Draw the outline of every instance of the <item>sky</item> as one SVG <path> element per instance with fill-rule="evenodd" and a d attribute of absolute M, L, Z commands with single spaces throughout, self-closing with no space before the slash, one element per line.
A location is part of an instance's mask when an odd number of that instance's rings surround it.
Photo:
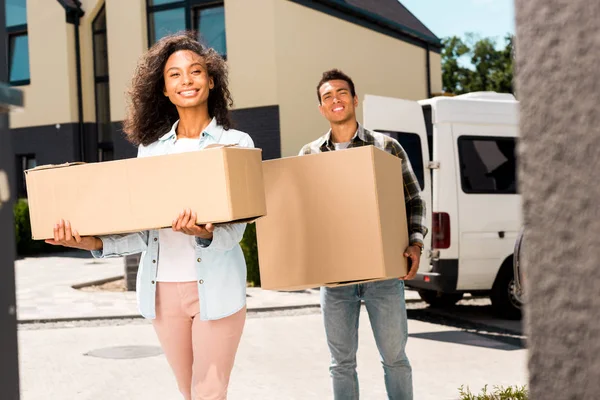
<path fill-rule="evenodd" d="M 456 35 L 462 37 L 467 33 L 471 32 L 483 37 L 494 37 L 501 43 L 505 42 L 501 39 L 508 33 L 514 34 L 515 29 L 514 16 L 514 0 L 400 0 L 400 2 L 435 34 L 441 39 L 448 36 Z"/>

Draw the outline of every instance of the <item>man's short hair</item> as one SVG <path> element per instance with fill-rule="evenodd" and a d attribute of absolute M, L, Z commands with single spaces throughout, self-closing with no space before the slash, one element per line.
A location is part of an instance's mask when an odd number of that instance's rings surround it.
<path fill-rule="evenodd" d="M 342 80 L 347 82 L 349 86 L 352 97 L 356 96 L 355 87 L 353 82 L 351 78 L 347 75 L 338 69 L 331 69 L 323 73 L 322 77 L 317 86 L 317 94 L 320 105 L 321 103 L 320 87 L 325 83 L 332 80 Z"/>

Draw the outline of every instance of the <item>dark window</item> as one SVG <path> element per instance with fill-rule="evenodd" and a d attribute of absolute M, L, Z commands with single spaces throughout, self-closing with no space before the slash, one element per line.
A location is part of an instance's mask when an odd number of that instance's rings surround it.
<path fill-rule="evenodd" d="M 218 7 L 200 8 L 196 8 L 194 11 L 194 29 L 198 31 L 199 35 L 199 40 L 203 41 L 206 45 L 215 49 L 219 54 L 226 55 L 225 14 L 223 6 L 216 6 Z"/>
<path fill-rule="evenodd" d="M 150 18 L 149 25 L 151 33 L 151 44 L 155 43 L 161 38 L 167 35 L 186 29 L 185 19 L 185 8 L 177 8 L 162 11 L 158 11 L 151 13 Z"/>
<path fill-rule="evenodd" d="M 8 61 L 9 81 L 14 86 L 30 84 L 29 52 L 28 48 L 27 15 L 26 0 L 6 0 L 6 28 L 8 36 L 8 56 Z"/>
<path fill-rule="evenodd" d="M 95 86 L 96 108 L 96 117 L 98 128 L 98 143 L 112 142 L 110 109 L 109 88 L 108 82 L 98 82 Z"/>
<path fill-rule="evenodd" d="M 424 169 L 422 152 L 421 141 L 419 135 L 412 133 L 387 131 L 381 130 L 377 130 L 375 131 L 380 132 L 397 140 L 408 155 L 409 161 L 419 183 L 421 190 L 425 188 L 424 181 Z"/>
<path fill-rule="evenodd" d="M 495 137 L 491 138 L 461 136 L 458 140 L 459 159 L 462 189 L 465 193 L 490 194 L 496 193 L 501 194 L 517 194 L 515 138 Z"/>
<path fill-rule="evenodd" d="M 94 62 L 96 122 L 98 137 L 98 161 L 112 160 L 112 131 L 110 109 L 109 75 L 108 56 L 107 41 L 106 16 L 104 5 L 95 18 L 92 23 Z"/>
<path fill-rule="evenodd" d="M 95 32 L 93 36 L 94 44 L 93 42 L 94 50 L 94 60 L 95 76 L 98 77 L 104 76 L 108 76 L 108 61 L 107 40 L 106 31 L 101 32 Z"/>
<path fill-rule="evenodd" d="M 27 13 L 26 0 L 6 0 L 6 27 L 12 27 L 27 24 Z"/>
<path fill-rule="evenodd" d="M 430 161 L 433 161 L 433 128 L 432 117 L 433 119 L 432 109 L 431 105 L 423 105 L 422 107 L 424 119 L 426 130 Z"/>
<path fill-rule="evenodd" d="M 22 85 L 30 83 L 29 57 L 28 48 L 28 34 L 9 35 L 9 59 L 10 83 L 14 85 Z"/>
<path fill-rule="evenodd" d="M 165 0 L 147 0 L 148 28 L 148 38 L 150 46 L 165 36 L 179 31 L 191 29 L 198 32 L 199 40 L 219 52 L 222 56 L 226 57 L 225 9 L 222 1 L 200 0 L 187 0 L 183 1 Z"/>
<path fill-rule="evenodd" d="M 38 165 L 34 154 L 28 154 L 26 155 L 17 155 L 16 165 L 17 167 L 17 195 L 21 198 L 27 197 L 26 183 L 25 178 L 25 171 L 34 168 Z"/>

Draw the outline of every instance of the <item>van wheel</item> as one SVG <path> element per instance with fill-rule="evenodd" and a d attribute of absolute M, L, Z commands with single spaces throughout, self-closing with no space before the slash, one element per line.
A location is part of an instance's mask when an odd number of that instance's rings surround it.
<path fill-rule="evenodd" d="M 522 306 L 515 294 L 516 288 L 514 278 L 514 273 L 511 267 L 512 260 L 508 260 L 511 262 L 504 263 L 500 270 L 492 288 L 490 296 L 492 307 L 497 315 L 506 319 L 517 320 L 521 318 L 521 308 Z"/>
<path fill-rule="evenodd" d="M 432 290 L 423 289 L 418 291 L 419 295 L 424 302 L 428 303 L 431 307 L 440 308 L 449 307 L 454 306 L 457 302 L 463 298 L 463 293 L 443 293 Z"/>

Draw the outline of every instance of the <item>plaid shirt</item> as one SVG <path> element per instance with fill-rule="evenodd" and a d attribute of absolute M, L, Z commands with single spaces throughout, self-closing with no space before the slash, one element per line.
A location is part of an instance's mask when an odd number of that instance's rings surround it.
<path fill-rule="evenodd" d="M 423 245 L 423 240 L 428 231 L 425 220 L 426 210 L 424 201 L 420 196 L 420 187 L 407 155 L 405 151 L 400 144 L 396 140 L 381 133 L 368 131 L 358 124 L 357 132 L 349 144 L 348 148 L 372 145 L 381 149 L 397 157 L 401 158 L 402 162 L 402 167 L 404 188 L 409 234 L 409 242 L 413 244 L 417 243 Z M 336 150 L 331 140 L 331 129 L 325 135 L 314 141 L 304 146 L 298 155 L 307 155 Z"/>

